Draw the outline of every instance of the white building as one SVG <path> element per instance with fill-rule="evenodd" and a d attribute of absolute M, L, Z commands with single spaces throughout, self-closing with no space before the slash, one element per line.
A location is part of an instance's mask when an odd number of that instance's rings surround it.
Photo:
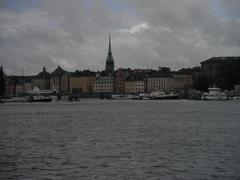
<path fill-rule="evenodd" d="M 94 81 L 93 82 L 92 87 L 93 93 L 113 93 L 115 88 L 115 81 L 113 77 L 111 76 L 104 76 L 99 78 Z"/>
<path fill-rule="evenodd" d="M 174 78 L 170 77 L 148 77 L 147 80 L 147 92 L 160 91 L 167 91 L 171 90 L 174 86 Z"/>

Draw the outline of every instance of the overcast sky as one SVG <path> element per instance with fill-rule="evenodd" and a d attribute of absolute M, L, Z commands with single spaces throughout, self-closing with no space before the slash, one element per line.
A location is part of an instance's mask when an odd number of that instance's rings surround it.
<path fill-rule="evenodd" d="M 61 65 L 66 71 L 71 71 L 87 69 L 96 70 L 104 70 L 108 44 L 108 34 L 111 33 L 112 39 L 112 49 L 116 68 L 158 68 L 158 66 L 168 66 L 175 70 L 185 67 L 192 67 L 200 64 L 200 62 L 213 56 L 238 56 L 240 51 L 240 0 L 0 0 L 0 65 L 3 65 L 6 73 L 20 75 L 24 68 L 25 75 L 35 74 L 41 71 L 43 66 L 46 66 L 47 70 L 51 72 L 55 69 L 57 65 Z"/>

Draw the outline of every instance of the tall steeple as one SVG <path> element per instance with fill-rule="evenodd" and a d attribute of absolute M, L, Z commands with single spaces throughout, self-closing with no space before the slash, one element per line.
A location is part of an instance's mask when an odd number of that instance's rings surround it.
<path fill-rule="evenodd" d="M 108 55 L 111 56 L 112 55 L 111 48 L 111 35 L 109 33 L 109 44 Z"/>
<path fill-rule="evenodd" d="M 114 58 L 112 57 L 111 44 L 111 36 L 109 33 L 109 40 L 108 55 L 106 61 L 106 68 L 105 73 L 106 71 L 107 75 L 109 75 L 113 76 L 114 74 Z"/>

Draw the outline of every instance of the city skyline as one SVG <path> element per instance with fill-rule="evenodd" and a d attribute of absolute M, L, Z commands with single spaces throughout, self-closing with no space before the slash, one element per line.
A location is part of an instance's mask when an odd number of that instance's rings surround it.
<path fill-rule="evenodd" d="M 105 0 L 98 1 L 94 0 L 70 1 L 56 0 L 50 1 L 29 0 L 19 1 L 13 0 L 7 1 L 3 0 L 0 4 L 0 62 L 3 66 L 6 74 L 11 74 L 22 75 L 23 68 L 25 75 L 33 75 L 38 73 L 44 66 L 48 67 L 48 71 L 52 71 L 59 65 L 68 71 L 88 69 L 95 71 L 100 71 L 104 69 L 107 47 L 108 46 L 107 39 L 108 33 L 112 33 L 112 43 L 115 61 L 115 69 L 122 68 L 151 68 L 155 69 L 161 66 L 171 67 L 171 69 L 176 70 L 183 68 L 198 66 L 204 60 L 214 56 L 238 56 L 240 48 L 238 37 L 240 38 L 238 30 L 240 27 L 240 15 L 238 11 L 239 2 L 232 0 L 222 0 L 218 1 L 214 0 L 195 1 L 183 0 L 173 1 L 169 2 L 165 0 L 157 1 L 152 0 L 147 2 L 142 0 L 138 1 L 129 1 L 119 0 L 115 1 Z"/>
<path fill-rule="evenodd" d="M 82 180 L 135 179 L 189 179 L 193 180 L 204 179 L 240 179 L 240 138 L 239 134 L 240 124 L 240 10 L 240 0 L 0 0 L 0 153 L 0 179 L 78 179 Z"/>

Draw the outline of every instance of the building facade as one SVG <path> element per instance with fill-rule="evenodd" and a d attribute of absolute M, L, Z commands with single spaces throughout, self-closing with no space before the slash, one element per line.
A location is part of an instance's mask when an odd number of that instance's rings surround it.
<path fill-rule="evenodd" d="M 49 90 L 50 88 L 50 73 L 47 72 L 45 67 L 44 66 L 42 71 L 43 72 L 41 72 L 33 78 L 32 83 L 33 87 L 37 87 L 41 90 Z"/>
<path fill-rule="evenodd" d="M 115 88 L 115 81 L 113 77 L 109 76 L 105 76 L 95 80 L 92 85 L 93 93 L 113 93 Z"/>
<path fill-rule="evenodd" d="M 145 92 L 145 81 L 143 80 L 129 80 L 125 82 L 125 93 L 128 94 L 142 93 Z"/>
<path fill-rule="evenodd" d="M 174 78 L 170 77 L 148 77 L 147 80 L 147 92 L 152 93 L 150 92 L 157 91 L 171 91 L 169 90 L 173 89 L 174 85 Z"/>
<path fill-rule="evenodd" d="M 50 78 L 50 89 L 53 90 L 54 90 L 59 93 L 64 92 L 68 92 L 69 90 L 69 80 L 70 76 L 69 73 L 64 70 L 59 66 L 51 73 Z"/>
<path fill-rule="evenodd" d="M 145 73 L 141 71 L 137 71 L 130 73 L 130 74 L 127 78 L 125 82 L 125 92 L 126 94 L 130 94 L 141 93 L 146 92 L 146 82 Z"/>
<path fill-rule="evenodd" d="M 209 81 L 214 83 L 216 79 L 216 76 L 219 71 L 221 66 L 226 62 L 240 61 L 240 57 L 236 56 L 232 56 L 234 57 L 213 57 L 209 59 L 202 62 L 201 63 L 201 69 L 203 74 L 206 75 Z"/>
<path fill-rule="evenodd" d="M 93 83 L 95 80 L 96 79 L 95 74 L 96 73 L 88 71 L 85 71 L 81 72 L 75 72 L 75 73 L 71 75 L 70 80 L 70 84 L 69 82 L 70 88 L 70 92 L 75 93 L 92 93 L 93 91 L 92 86 L 93 88 Z"/>
<path fill-rule="evenodd" d="M 11 97 L 16 96 L 16 92 L 17 80 L 15 77 L 8 77 L 6 81 L 5 90 L 5 95 Z"/>
<path fill-rule="evenodd" d="M 173 74 L 174 83 L 173 85 L 173 89 L 178 90 L 183 90 L 187 91 L 188 90 L 192 87 L 193 83 L 192 76 L 190 75 L 181 75 Z"/>
<path fill-rule="evenodd" d="M 225 57 L 213 57 L 205 61 L 201 62 L 201 66 L 202 72 L 208 79 L 208 80 L 212 82 L 215 81 L 216 74 L 218 73 L 219 69 L 223 63 L 223 62 L 227 60 L 227 58 Z"/>
<path fill-rule="evenodd" d="M 32 86 L 32 82 L 29 80 L 23 80 L 25 81 L 21 81 L 16 84 L 16 96 L 19 96 L 24 95 L 30 91 L 32 91 L 33 87 Z"/>
<path fill-rule="evenodd" d="M 130 75 L 131 71 L 130 69 L 123 69 L 122 68 L 118 69 L 115 73 L 116 89 L 116 93 L 123 93 L 124 95 L 125 91 L 125 82 L 128 76 Z"/>

